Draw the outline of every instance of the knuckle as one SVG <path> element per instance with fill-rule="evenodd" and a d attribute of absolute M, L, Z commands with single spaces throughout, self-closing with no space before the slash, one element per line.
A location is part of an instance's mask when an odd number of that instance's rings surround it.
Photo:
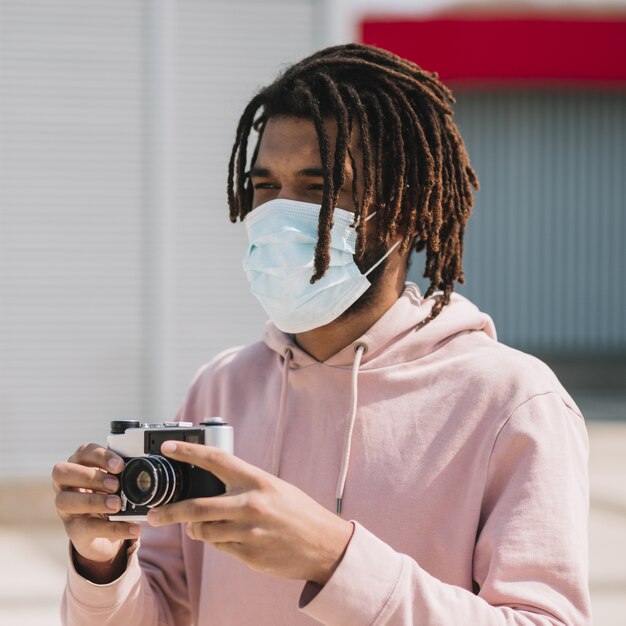
<path fill-rule="evenodd" d="M 72 523 L 72 529 L 74 536 L 81 536 L 85 537 L 90 536 L 97 536 L 93 529 L 93 518 L 84 515 L 75 517 Z"/>
<path fill-rule="evenodd" d="M 248 540 L 252 542 L 256 542 L 260 540 L 264 536 L 264 532 L 262 528 L 256 525 L 252 525 L 246 529 L 245 534 Z"/>
<path fill-rule="evenodd" d="M 205 451 L 206 456 L 209 461 L 219 465 L 223 463 L 224 459 L 224 453 L 221 449 L 213 447 L 208 447 Z"/>
<path fill-rule="evenodd" d="M 88 503 L 89 509 L 94 511 L 98 511 L 103 508 L 103 504 L 101 496 L 95 493 L 89 493 L 88 496 Z"/>
<path fill-rule="evenodd" d="M 220 466 L 225 468 L 232 469 L 233 465 L 233 455 L 225 450 L 215 447 L 210 448 L 212 456 L 211 458 L 214 460 L 216 464 Z"/>
<path fill-rule="evenodd" d="M 111 533 L 114 538 L 125 538 L 128 534 L 128 523 L 124 522 L 108 522 L 106 527 Z"/>
<path fill-rule="evenodd" d="M 257 493 L 251 491 L 248 495 L 245 505 L 245 507 L 248 513 L 249 514 L 255 517 L 261 517 L 265 515 L 266 509 L 266 504 L 264 498 Z"/>
<path fill-rule="evenodd" d="M 258 489 L 265 491 L 272 492 L 276 490 L 273 480 L 274 476 L 268 476 L 264 474 L 260 474 L 254 477 L 254 481 Z"/>
<path fill-rule="evenodd" d="M 237 553 L 241 558 L 247 562 L 250 562 L 253 558 L 255 554 L 254 549 L 250 543 L 242 542 L 235 544 L 233 543 L 229 544 L 229 548 Z"/>
<path fill-rule="evenodd" d="M 68 462 L 73 463 L 80 463 L 83 458 L 88 455 L 93 448 L 96 444 L 86 442 L 79 445 L 75 452 L 69 457 Z"/>
<path fill-rule="evenodd" d="M 93 449 L 94 445 L 93 443 L 89 443 L 85 442 L 80 445 L 77 449 L 75 453 L 75 454 L 79 456 L 83 456 L 90 452 Z"/>
<path fill-rule="evenodd" d="M 192 526 L 193 537 L 198 540 L 203 540 L 208 541 L 211 537 L 210 529 L 210 525 L 203 523 L 193 523 Z"/>
<path fill-rule="evenodd" d="M 193 523 L 188 523 L 186 526 L 186 532 L 188 536 L 192 539 L 196 539 L 200 538 L 198 535 L 198 531 L 197 524 Z M 202 529 L 200 532 L 202 533 Z"/>
<path fill-rule="evenodd" d="M 95 470 L 90 474 L 88 482 L 89 484 L 89 488 L 95 490 L 104 490 L 104 480 L 108 474 L 99 470 Z"/>
<path fill-rule="evenodd" d="M 64 512 L 65 506 L 65 491 L 61 491 L 56 494 L 55 499 L 55 505 L 56 509 L 60 512 Z"/>
<path fill-rule="evenodd" d="M 189 501 L 188 506 L 189 513 L 191 517 L 196 518 L 201 518 L 205 512 L 205 508 L 202 502 L 194 499 Z"/>
<path fill-rule="evenodd" d="M 215 543 L 223 539 L 223 531 L 219 525 L 216 526 L 215 523 L 203 523 L 198 531 L 200 538 L 206 542 L 211 543 Z"/>
<path fill-rule="evenodd" d="M 56 483 L 60 482 L 61 479 L 64 475 L 66 471 L 67 466 L 65 462 L 58 462 L 53 466 L 52 473 L 52 480 Z"/>

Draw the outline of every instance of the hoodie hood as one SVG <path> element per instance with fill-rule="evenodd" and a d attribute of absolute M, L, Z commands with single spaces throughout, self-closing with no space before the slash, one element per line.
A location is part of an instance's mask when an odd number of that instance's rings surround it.
<path fill-rule="evenodd" d="M 366 333 L 325 361 L 326 366 L 348 368 L 353 366 L 356 346 L 365 345 L 367 349 L 362 356 L 360 370 L 379 368 L 420 358 L 435 351 L 454 336 L 465 332 L 482 331 L 495 340 L 496 332 L 492 319 L 463 296 L 453 293 L 450 302 L 433 321 L 423 325 L 436 301 L 437 294 L 425 299 L 415 283 L 406 283 L 405 290 L 396 302 Z M 268 347 L 283 357 L 288 349 L 291 355 L 290 367 L 305 367 L 319 362 L 295 343 L 294 336 L 283 332 L 268 321 L 263 340 Z"/>

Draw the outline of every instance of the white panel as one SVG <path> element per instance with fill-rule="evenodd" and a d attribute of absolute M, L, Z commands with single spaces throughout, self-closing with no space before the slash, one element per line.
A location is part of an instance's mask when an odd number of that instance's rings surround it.
<path fill-rule="evenodd" d="M 258 339 L 265 318 L 250 295 L 240 263 L 245 243 L 243 227 L 229 224 L 225 190 L 227 161 L 238 115 L 256 87 L 271 80 L 278 67 L 313 51 L 314 0 L 287 2 L 99 0 L 18 1 L 0 0 L 0 427 L 0 471 L 6 478 L 48 475 L 53 462 L 65 458 L 82 440 L 104 440 L 109 420 L 128 417 L 165 418 L 173 415 L 194 371 L 223 347 Z"/>
<path fill-rule="evenodd" d="M 173 238 L 176 255 L 175 285 L 168 299 L 175 304 L 175 353 L 168 357 L 166 415 L 175 410 L 192 375 L 200 365 L 224 348 L 257 340 L 261 336 L 265 315 L 251 294 L 241 264 L 246 243 L 244 226 L 229 222 L 226 193 L 227 164 L 239 115 L 257 88 L 272 81 L 280 68 L 313 52 L 314 3 L 306 1 L 271 1 L 259 2 L 187 0 L 179 4 L 179 18 L 176 34 L 178 54 L 176 92 L 177 96 L 176 231 Z"/>
<path fill-rule="evenodd" d="M 0 1 L 0 474 L 5 477 L 49 474 L 52 462 L 63 459 L 84 439 L 103 438 L 109 420 L 139 413 L 142 399 L 142 144 L 142 3 L 138 0 Z"/>

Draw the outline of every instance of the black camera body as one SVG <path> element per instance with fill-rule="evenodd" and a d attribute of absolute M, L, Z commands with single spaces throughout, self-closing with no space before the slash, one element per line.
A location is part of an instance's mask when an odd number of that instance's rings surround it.
<path fill-rule="evenodd" d="M 110 520 L 134 522 L 146 520 L 149 509 L 187 499 L 216 496 L 225 493 L 225 485 L 213 474 L 196 466 L 164 457 L 160 451 L 161 443 L 171 440 L 208 445 L 233 453 L 233 429 L 220 418 L 204 419 L 198 427 L 189 422 L 168 422 L 156 424 L 143 424 L 138 421 L 111 421 L 111 432 L 107 439 L 107 447 L 124 458 L 125 466 L 120 478 L 120 489 L 118 493 L 122 502 L 121 509 L 118 513 L 108 516 Z"/>

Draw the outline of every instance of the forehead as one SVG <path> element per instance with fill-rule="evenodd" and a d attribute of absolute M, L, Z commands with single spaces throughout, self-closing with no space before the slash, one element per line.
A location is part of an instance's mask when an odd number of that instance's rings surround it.
<path fill-rule="evenodd" d="M 306 161 L 307 166 L 321 166 L 321 159 L 319 143 L 315 125 L 313 120 L 306 118 L 278 116 L 269 118 L 265 127 L 259 148 L 256 165 L 266 167 L 269 163 L 282 162 L 286 163 L 294 161 L 300 163 Z M 330 145 L 331 155 L 333 154 L 337 135 L 337 122 L 331 118 L 326 118 L 324 124 Z M 350 142 L 353 155 L 355 150 L 352 146 L 357 144 L 354 132 Z"/>
<path fill-rule="evenodd" d="M 310 119 L 280 116 L 270 118 L 265 126 L 259 150 L 257 164 L 266 165 L 268 161 L 272 162 L 296 159 L 305 159 L 319 165 L 321 161 L 318 139 L 314 123 Z"/>

